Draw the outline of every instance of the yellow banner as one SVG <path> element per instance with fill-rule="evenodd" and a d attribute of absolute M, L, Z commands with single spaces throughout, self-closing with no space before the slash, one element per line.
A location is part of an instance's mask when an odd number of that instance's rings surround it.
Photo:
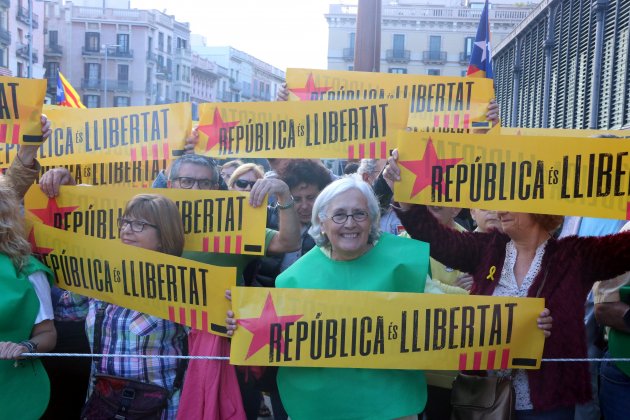
<path fill-rule="evenodd" d="M 62 288 L 86 296 L 209 332 L 221 335 L 225 333 L 225 315 L 229 305 L 224 296 L 225 290 L 235 285 L 236 269 L 232 267 L 218 267 L 124 244 L 119 241 L 104 240 L 76 234 L 46 226 L 40 223 L 34 223 L 29 238 L 36 252 L 42 255 L 43 262 L 54 272 L 57 285 Z"/>
<path fill-rule="evenodd" d="M 42 142 L 41 124 L 40 119 L 46 88 L 46 80 L 8 77 L 0 76 L 0 149 L 6 145 L 16 146 L 20 144 L 38 144 Z"/>
<path fill-rule="evenodd" d="M 186 137 L 190 135 L 192 127 L 191 108 L 189 102 L 156 106 L 101 108 L 85 109 L 61 107 L 45 107 L 44 111 L 52 124 L 52 136 L 39 148 L 38 159 L 42 165 L 86 164 L 125 161 L 138 162 L 152 160 L 169 160 L 182 155 Z M 4 155 L 1 164 L 6 165 L 14 158 L 18 148 L 0 144 L 0 156 Z"/>
<path fill-rule="evenodd" d="M 150 160 L 146 161 L 134 161 L 97 163 L 87 164 L 41 166 L 40 175 L 51 169 L 59 167 L 65 167 L 71 174 L 78 184 L 86 184 L 95 186 L 112 185 L 141 188 L 150 188 L 153 182 L 161 170 L 165 170 L 168 165 L 168 161 L 164 160 Z"/>
<path fill-rule="evenodd" d="M 286 75 L 286 82 L 290 92 L 289 99 L 300 101 L 343 100 L 379 100 L 395 98 L 405 99 L 409 108 L 408 126 L 416 131 L 465 133 L 472 129 L 490 128 L 485 116 L 489 101 L 495 97 L 492 79 L 480 78 L 470 78 L 363 72 L 318 70 L 288 68 Z"/>
<path fill-rule="evenodd" d="M 231 363 L 239 365 L 263 365 L 317 367 L 347 367 L 393 369 L 432 369 L 436 370 L 517 368 L 534 369 L 540 367 L 544 338 L 536 323 L 537 316 L 543 310 L 544 300 L 527 298 L 443 295 L 427 295 L 423 294 L 292 289 L 237 288 L 232 291 L 232 305 L 239 325 L 233 337 L 230 357 Z"/>
<path fill-rule="evenodd" d="M 627 139 L 556 137 L 534 137 L 506 136 L 490 134 L 461 136 L 449 134 L 410 133 L 399 132 L 399 163 L 402 181 L 395 187 L 395 199 L 400 202 L 547 214 L 583 216 L 618 219 L 630 219 L 630 161 Z"/>
<path fill-rule="evenodd" d="M 38 186 L 31 186 L 23 200 L 27 218 L 57 228 L 102 239 L 118 239 L 117 219 L 122 216 L 127 202 L 137 194 L 159 194 L 169 198 L 175 202 L 181 213 L 186 241 L 185 250 L 235 254 L 247 254 L 260 255 L 264 253 L 266 214 L 266 205 L 255 208 L 248 204 L 249 194 L 244 192 L 170 189 L 141 189 L 107 186 L 95 187 L 67 186 L 61 187 L 59 197 L 49 198 L 43 194 Z"/>
<path fill-rule="evenodd" d="M 195 150 L 199 154 L 222 158 L 243 157 L 296 158 L 346 158 L 350 159 L 369 158 L 387 158 L 395 145 L 396 130 L 405 128 L 407 121 L 407 104 L 405 100 L 378 99 L 371 101 L 349 101 L 333 103 L 306 102 L 302 103 L 278 102 L 252 103 L 209 103 L 200 105 L 199 142 Z"/>

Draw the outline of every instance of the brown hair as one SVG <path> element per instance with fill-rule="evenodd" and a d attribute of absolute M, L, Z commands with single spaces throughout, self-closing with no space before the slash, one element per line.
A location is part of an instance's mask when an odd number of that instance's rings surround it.
<path fill-rule="evenodd" d="M 158 235 L 160 243 L 158 249 L 161 252 L 172 255 L 181 256 L 184 245 L 184 231 L 181 216 L 175 203 L 171 200 L 163 196 L 155 194 L 140 194 L 133 197 L 127 204 L 124 212 L 124 216 L 131 216 L 142 219 L 157 226 Z"/>
<path fill-rule="evenodd" d="M 29 243 L 26 239 L 24 230 L 23 219 L 20 213 L 20 209 L 19 202 L 12 187 L 2 177 L 0 180 L 0 253 L 4 254 L 9 257 L 18 272 L 24 267 L 31 252 L 31 248 Z"/>
<path fill-rule="evenodd" d="M 532 219 L 542 227 L 546 232 L 552 233 L 560 227 L 564 220 L 564 216 L 543 214 L 531 214 Z"/>

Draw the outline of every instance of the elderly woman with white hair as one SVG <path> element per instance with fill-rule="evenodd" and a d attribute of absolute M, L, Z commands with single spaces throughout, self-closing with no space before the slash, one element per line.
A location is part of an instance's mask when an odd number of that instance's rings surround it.
<path fill-rule="evenodd" d="M 275 287 L 392 292 L 423 292 L 428 266 L 428 244 L 379 232 L 379 205 L 371 187 L 358 176 L 354 175 L 334 181 L 320 193 L 314 204 L 312 215 L 312 226 L 309 231 L 318 245 L 298 260 L 277 278 Z M 417 413 L 422 412 L 426 402 L 426 382 L 422 371 L 408 370 L 313 368 L 280 367 L 277 378 L 281 399 L 290 417 L 298 419 L 399 418 L 416 418 Z M 228 329 L 232 332 L 237 324 L 228 317 Z"/>

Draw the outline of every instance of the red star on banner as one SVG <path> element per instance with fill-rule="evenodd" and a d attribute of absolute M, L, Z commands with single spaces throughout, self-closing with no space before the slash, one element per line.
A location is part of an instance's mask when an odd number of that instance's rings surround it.
<path fill-rule="evenodd" d="M 294 88 L 288 90 L 300 98 L 300 100 L 307 101 L 311 100 L 311 94 L 314 93 L 318 94 L 320 93 L 324 93 L 333 88 L 331 87 L 316 87 L 312 73 L 310 73 L 305 88 Z"/>
<path fill-rule="evenodd" d="M 46 208 L 42 209 L 34 209 L 28 210 L 32 213 L 42 221 L 45 225 L 49 226 L 54 227 L 54 214 L 61 214 L 70 213 L 77 209 L 79 206 L 58 207 L 57 203 L 55 198 L 49 198 L 48 203 Z"/>
<path fill-rule="evenodd" d="M 239 124 L 239 121 L 229 122 L 224 122 L 217 107 L 214 112 L 213 120 L 212 124 L 204 125 L 199 125 L 198 130 L 204 133 L 208 137 L 208 141 L 206 145 L 206 152 L 210 151 L 215 145 L 219 143 L 220 130 L 224 128 L 228 129 L 235 126 Z"/>
<path fill-rule="evenodd" d="M 48 254 L 54 250 L 53 248 L 43 248 L 38 246 L 36 242 L 34 231 L 34 228 L 32 228 L 28 236 L 28 240 L 31 245 L 31 249 L 34 254 L 44 255 Z"/>
<path fill-rule="evenodd" d="M 256 353 L 266 345 L 270 344 L 270 326 L 272 323 L 281 324 L 281 331 L 284 331 L 286 323 L 296 321 L 304 315 L 298 315 L 278 316 L 274 306 L 271 294 L 269 293 L 262 311 L 259 318 L 255 318 L 239 319 L 237 322 L 254 335 L 249 347 L 246 359 L 250 357 Z M 279 349 L 282 353 L 283 348 Z"/>
<path fill-rule="evenodd" d="M 454 165 L 461 161 L 463 158 L 443 159 L 438 158 L 436 151 L 431 139 L 428 140 L 422 160 L 410 161 L 400 161 L 399 164 L 415 174 L 416 177 L 410 198 L 412 198 L 432 184 L 432 167 L 437 166 L 441 166 L 445 171 L 447 165 Z M 444 189 L 444 180 L 443 182 L 443 191 Z"/>

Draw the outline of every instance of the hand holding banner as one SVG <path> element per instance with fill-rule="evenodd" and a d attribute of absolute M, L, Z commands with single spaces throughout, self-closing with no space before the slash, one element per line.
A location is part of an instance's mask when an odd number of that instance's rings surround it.
<path fill-rule="evenodd" d="M 226 331 L 224 326 L 225 314 L 229 307 L 224 295 L 226 290 L 235 285 L 236 269 L 232 267 L 217 267 L 129 245 L 116 241 L 98 239 L 73 233 L 34 223 L 29 238 L 35 252 L 41 254 L 44 262 L 54 273 L 58 287 L 86 296 L 216 334 L 223 335 Z"/>
<path fill-rule="evenodd" d="M 230 362 L 239 365 L 321 367 L 349 367 L 385 369 L 435 369 L 439 370 L 524 368 L 535 369 L 540 367 L 544 340 L 544 333 L 537 328 L 536 320 L 544 305 L 544 299 L 504 297 L 467 296 L 325 290 L 244 288 L 239 286 L 232 291 L 232 306 L 239 326 L 233 335 Z"/>
<path fill-rule="evenodd" d="M 0 146 L 24 144 L 37 145 L 43 141 L 40 121 L 46 88 L 46 80 L 6 77 L 0 77 Z"/>

